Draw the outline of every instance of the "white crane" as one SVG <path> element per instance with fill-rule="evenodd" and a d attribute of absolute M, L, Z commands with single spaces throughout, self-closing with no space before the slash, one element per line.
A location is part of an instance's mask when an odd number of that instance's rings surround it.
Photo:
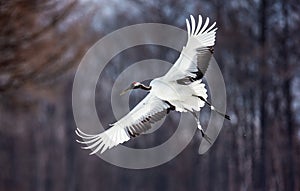
<path fill-rule="evenodd" d="M 201 132 L 203 137 L 210 143 L 210 138 L 204 132 L 200 124 L 199 117 L 200 110 L 205 104 L 209 105 L 211 109 L 229 120 L 229 116 L 217 111 L 207 100 L 207 91 L 203 82 L 202 84 L 202 79 L 207 69 L 214 50 L 215 38 L 217 28 L 215 28 L 216 22 L 209 26 L 209 18 L 206 18 L 206 21 L 202 23 L 202 18 L 199 14 L 197 26 L 193 16 L 190 15 L 191 23 L 186 19 L 188 38 L 187 44 L 183 49 L 178 59 L 168 72 L 163 76 L 152 80 L 149 87 L 139 82 L 134 82 L 125 90 L 121 94 L 121 95 L 132 89 L 141 89 L 149 91 L 148 95 L 126 115 L 118 121 L 111 125 L 109 129 L 104 132 L 94 135 L 86 134 L 77 128 L 76 133 L 84 141 L 76 141 L 83 144 L 88 144 L 83 149 L 93 149 L 91 155 L 100 151 L 101 153 L 113 147 L 141 134 L 151 128 L 151 124 L 160 120 L 172 110 L 180 112 L 190 112 L 194 117 Z"/>

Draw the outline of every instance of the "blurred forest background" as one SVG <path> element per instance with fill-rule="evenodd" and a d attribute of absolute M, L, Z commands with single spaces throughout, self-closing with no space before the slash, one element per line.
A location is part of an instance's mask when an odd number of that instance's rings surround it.
<path fill-rule="evenodd" d="M 0 131 L 0 191 L 25 191 L 138 190 L 212 190 L 216 191 L 237 190 L 277 190 L 300 191 L 300 69 L 299 65 L 300 51 L 300 2 L 295 0 L 227 0 L 167 0 L 163 1 L 143 0 L 130 1 L 126 0 L 47 0 L 0 0 L 0 9 Z M 190 14 L 207 16 L 217 23 L 218 28 L 215 55 L 223 73 L 227 91 L 227 111 L 232 118 L 231 122 L 226 122 L 216 142 L 205 155 L 197 155 L 201 137 L 195 135 L 188 147 L 176 158 L 161 166 L 144 170 L 130 170 L 117 167 L 107 163 L 95 156 L 90 156 L 75 143 L 75 125 L 72 112 L 71 97 L 72 84 L 76 68 L 89 47 L 106 34 L 128 25 L 147 22 L 155 22 L 169 24 L 185 29 L 185 20 Z M 141 46 L 123 53 L 106 68 L 99 80 L 96 97 L 99 115 L 108 123 L 115 121 L 111 107 L 108 103 L 112 85 L 118 74 L 125 68 L 139 59 L 157 58 L 173 62 L 179 53 L 171 52 L 173 60 L 166 56 L 169 49 L 162 47 Z M 164 134 L 170 133 L 170 128 L 166 128 L 159 133 L 150 134 L 158 139 Z M 137 138 L 133 144 L 142 143 L 142 139 Z M 202 115 L 210 116 L 207 109 Z"/>

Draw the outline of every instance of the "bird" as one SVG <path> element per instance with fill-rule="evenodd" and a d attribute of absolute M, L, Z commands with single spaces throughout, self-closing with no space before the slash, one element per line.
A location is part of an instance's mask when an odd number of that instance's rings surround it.
<path fill-rule="evenodd" d="M 202 80 L 209 65 L 210 60 L 213 55 L 217 29 L 216 22 L 210 25 L 210 20 L 207 16 L 205 22 L 199 14 L 197 24 L 194 17 L 190 14 L 190 20 L 186 19 L 187 32 L 188 36 L 186 46 L 184 46 L 177 60 L 165 75 L 152 80 L 148 86 L 140 82 L 132 82 L 128 88 L 121 92 L 120 96 L 131 90 L 141 89 L 149 92 L 144 99 L 137 104 L 129 113 L 116 122 L 110 125 L 110 128 L 98 134 L 87 134 L 78 128 L 74 131 L 83 141 L 77 140 L 78 143 L 85 144 L 82 149 L 92 149 L 91 155 L 100 152 L 100 154 L 111 148 L 127 141 L 142 134 L 151 128 L 152 124 L 159 121 L 172 111 L 181 112 L 188 112 L 192 114 L 203 137 L 207 142 L 211 143 L 211 139 L 207 136 L 202 127 L 199 120 L 200 110 L 205 104 L 209 106 L 211 110 L 230 120 L 229 115 L 219 112 L 207 99 L 208 97 L 206 88 Z"/>

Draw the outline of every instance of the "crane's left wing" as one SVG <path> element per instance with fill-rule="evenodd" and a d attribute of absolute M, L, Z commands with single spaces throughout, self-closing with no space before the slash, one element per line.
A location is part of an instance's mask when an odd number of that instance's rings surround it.
<path fill-rule="evenodd" d="M 215 37 L 217 28 L 215 28 L 216 22 L 209 26 L 209 18 L 206 18 L 206 21 L 202 23 L 202 18 L 200 14 L 198 20 L 197 26 L 193 16 L 190 16 L 191 20 L 191 25 L 188 19 L 186 19 L 187 29 L 188 35 L 188 39 L 187 43 L 185 47 L 183 47 L 182 51 L 179 57 L 175 63 L 172 67 L 162 78 L 168 81 L 177 81 L 191 80 L 193 81 L 201 79 L 204 75 L 207 69 L 214 50 L 213 47 L 215 43 Z"/>
<path fill-rule="evenodd" d="M 129 140 L 130 138 L 135 137 L 146 131 L 151 128 L 151 123 L 154 123 L 162 119 L 168 112 L 170 105 L 166 102 L 160 99 L 155 96 L 150 92 L 147 96 L 126 115 L 118 121 L 110 126 L 113 126 L 105 131 L 101 133 L 94 135 L 87 134 L 83 132 L 77 127 L 76 134 L 84 140 L 82 141 L 77 141 L 77 142 L 88 145 L 83 149 L 91 149 L 94 151 L 90 153 L 95 155 L 99 150 L 102 154 L 106 150 L 111 148 L 117 145 Z"/>

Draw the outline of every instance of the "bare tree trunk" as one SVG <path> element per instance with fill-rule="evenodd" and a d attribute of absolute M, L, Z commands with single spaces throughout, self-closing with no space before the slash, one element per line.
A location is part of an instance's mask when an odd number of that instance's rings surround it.
<path fill-rule="evenodd" d="M 31 157 L 32 157 L 30 163 L 31 161 L 31 169 L 30 190 L 38 190 L 38 185 L 37 168 L 36 166 L 37 162 L 37 143 L 35 135 L 35 128 L 30 128 L 30 132 L 29 139 L 30 137 Z"/>
<path fill-rule="evenodd" d="M 266 106 L 267 94 L 266 87 L 267 89 L 266 82 L 267 82 L 266 77 L 266 73 L 267 69 L 265 57 L 266 31 L 266 14 L 267 0 L 261 0 L 259 10 L 260 16 L 259 20 L 260 24 L 259 29 L 260 27 L 260 32 L 258 41 L 261 53 L 261 56 L 259 60 L 260 70 L 260 102 L 259 100 L 260 106 L 260 126 L 261 130 L 260 139 L 260 154 L 259 159 L 257 162 L 257 168 L 255 174 L 255 184 L 254 189 L 257 190 L 264 190 L 266 187 L 266 172 L 265 174 L 266 169 L 265 165 L 266 157 L 266 151 L 267 139 L 266 135 L 268 126 L 266 122 L 267 115 Z"/>
<path fill-rule="evenodd" d="M 251 183 L 250 190 L 254 190 L 254 186 L 253 184 L 255 181 L 255 170 L 257 169 L 256 164 L 256 160 L 255 162 L 256 157 L 256 153 L 255 151 L 256 147 L 255 134 L 256 131 L 254 123 L 255 115 L 255 98 L 254 96 L 250 96 L 250 109 L 251 115 L 253 120 L 250 125 L 250 129 L 249 133 L 250 139 L 250 148 L 249 150 L 251 158 Z M 254 95 L 254 93 L 251 89 L 250 94 L 250 95 Z"/>
<path fill-rule="evenodd" d="M 284 17 L 285 25 L 283 30 L 282 43 L 282 50 L 281 54 L 282 58 L 282 63 L 284 67 L 284 76 L 285 74 L 283 85 L 283 94 L 285 94 L 285 102 L 286 108 L 285 106 L 286 111 L 285 112 L 286 117 L 287 133 L 288 131 L 287 156 L 288 163 L 289 165 L 287 171 L 288 171 L 287 176 L 287 185 L 286 189 L 291 191 L 294 190 L 295 180 L 294 161 L 293 157 L 294 153 L 293 154 L 294 148 L 294 133 L 292 104 L 291 81 L 291 77 L 289 73 L 289 63 L 288 46 L 286 40 L 289 39 L 289 35 L 288 14 L 287 5 L 288 1 L 282 1 L 282 10 Z"/>
<path fill-rule="evenodd" d="M 66 145 L 66 190 L 69 191 L 75 191 L 76 185 L 76 172 L 75 157 L 76 159 L 75 152 L 75 148 L 74 140 L 76 139 L 74 133 L 74 121 L 73 116 L 71 99 L 70 98 L 71 94 L 70 94 L 72 86 L 72 80 L 71 82 L 67 84 L 65 95 L 64 94 L 66 106 L 65 117 Z"/>

